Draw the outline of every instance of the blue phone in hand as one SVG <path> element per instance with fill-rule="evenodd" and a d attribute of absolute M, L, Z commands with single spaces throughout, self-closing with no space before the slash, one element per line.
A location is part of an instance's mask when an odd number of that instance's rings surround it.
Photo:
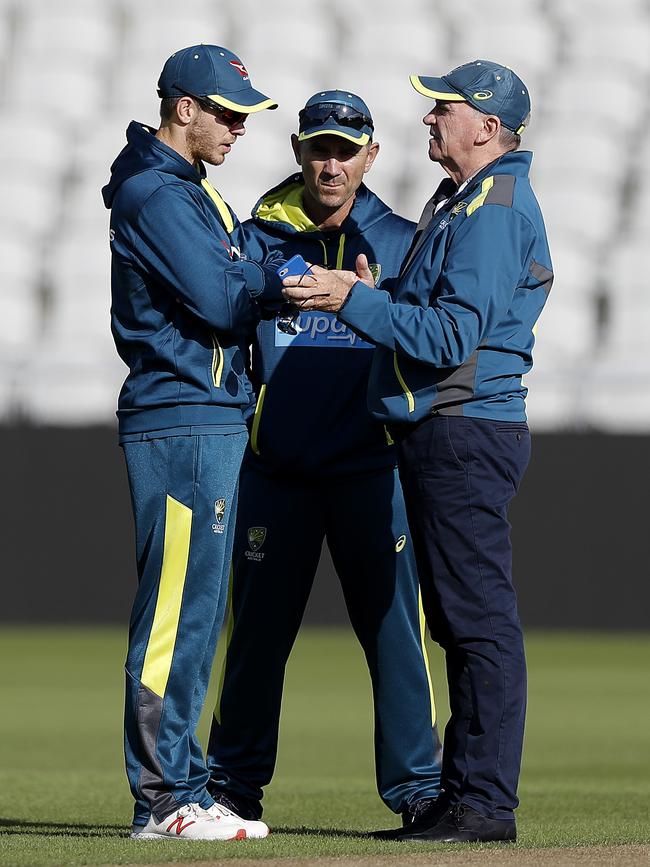
<path fill-rule="evenodd" d="M 307 263 L 300 254 L 296 254 L 280 266 L 276 271 L 277 275 L 281 279 L 291 276 L 304 276 L 311 273 L 311 270 Z"/>
<path fill-rule="evenodd" d="M 286 302 L 281 309 L 276 321 L 278 329 L 285 334 L 294 335 L 298 334 L 298 320 L 301 312 L 290 302 Z M 278 268 L 276 272 L 279 278 L 283 279 L 289 276 L 304 276 L 311 273 L 310 267 L 300 254 L 296 254 Z"/>

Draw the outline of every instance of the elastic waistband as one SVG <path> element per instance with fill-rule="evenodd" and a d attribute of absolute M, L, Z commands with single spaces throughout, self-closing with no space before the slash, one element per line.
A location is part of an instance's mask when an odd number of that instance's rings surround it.
<path fill-rule="evenodd" d="M 126 434 L 149 433 L 155 431 L 202 426 L 216 426 L 229 425 L 241 426 L 245 424 L 241 406 L 177 405 L 175 406 L 130 410 L 118 409 L 119 433 L 121 437 Z"/>
<path fill-rule="evenodd" d="M 241 433 L 248 435 L 247 427 L 243 425 L 200 425 L 172 428 L 165 428 L 157 430 L 127 434 L 120 434 L 119 439 L 119 445 L 134 442 L 140 442 L 169 437 L 198 436 L 214 436 L 218 435 L 223 436 Z"/>

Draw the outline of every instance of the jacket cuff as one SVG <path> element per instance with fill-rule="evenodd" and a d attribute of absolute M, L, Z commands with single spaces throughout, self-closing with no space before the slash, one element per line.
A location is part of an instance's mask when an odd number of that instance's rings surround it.
<path fill-rule="evenodd" d="M 239 263 L 245 277 L 247 290 L 253 298 L 259 301 L 270 302 L 283 301 L 282 291 L 283 285 L 281 280 L 276 273 L 277 265 L 261 265 L 248 259 Z"/>
<path fill-rule="evenodd" d="M 337 314 L 337 318 L 339 318 L 348 325 L 357 325 L 362 326 L 368 315 L 369 310 L 373 310 L 379 301 L 381 305 L 381 297 L 378 292 L 377 288 L 371 288 L 361 281 L 357 281 L 352 287 Z"/>

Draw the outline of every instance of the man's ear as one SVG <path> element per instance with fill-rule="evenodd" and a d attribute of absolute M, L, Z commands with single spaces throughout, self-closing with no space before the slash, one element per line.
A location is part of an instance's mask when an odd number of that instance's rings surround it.
<path fill-rule="evenodd" d="M 197 107 L 193 99 L 188 96 L 183 96 L 177 100 L 175 108 L 177 121 L 184 126 L 188 125 L 197 112 Z"/>
<path fill-rule="evenodd" d="M 298 165 L 301 165 L 301 144 L 298 139 L 298 135 L 292 134 L 291 139 L 291 143 L 295 158 Z"/>
<path fill-rule="evenodd" d="M 499 118 L 493 115 L 488 115 L 484 117 L 483 122 L 479 130 L 476 139 L 476 143 L 483 144 L 488 142 L 498 135 L 501 126 L 501 122 Z"/>
<path fill-rule="evenodd" d="M 380 146 L 378 142 L 372 142 L 368 147 L 364 169 L 364 173 L 367 173 L 371 168 L 379 152 Z"/>

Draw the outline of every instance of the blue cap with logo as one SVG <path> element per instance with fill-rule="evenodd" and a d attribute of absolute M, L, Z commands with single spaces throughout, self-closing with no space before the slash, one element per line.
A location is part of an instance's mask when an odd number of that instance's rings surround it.
<path fill-rule="evenodd" d="M 477 60 L 457 67 L 442 77 L 411 75 L 410 79 L 413 86 L 419 93 L 437 100 L 452 101 L 466 101 L 481 112 L 499 117 L 503 126 L 520 135 L 528 124 L 531 108 L 528 90 L 518 76 L 506 66 L 487 60 Z"/>
<path fill-rule="evenodd" d="M 208 99 L 225 108 L 244 113 L 251 113 L 266 109 L 276 109 L 278 104 L 252 87 L 247 70 L 241 60 L 234 53 L 220 46 L 200 44 L 177 51 L 166 61 L 158 82 L 158 94 L 160 98 L 177 97 L 188 95 Z"/>
<path fill-rule="evenodd" d="M 338 136 L 360 145 L 365 145 L 372 140 L 374 125 L 368 106 L 359 96 L 344 90 L 337 89 L 318 92 L 309 98 L 305 106 L 299 113 L 299 142 L 316 136 L 328 134 Z"/>

